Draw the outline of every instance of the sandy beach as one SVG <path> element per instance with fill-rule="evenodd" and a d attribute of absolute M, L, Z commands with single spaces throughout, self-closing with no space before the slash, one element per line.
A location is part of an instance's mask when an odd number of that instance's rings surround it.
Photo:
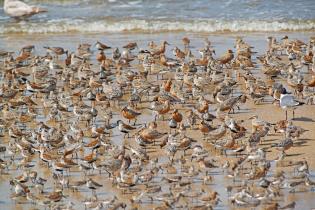
<path fill-rule="evenodd" d="M 187 171 L 192 165 L 198 170 L 198 162 L 189 160 L 193 151 L 189 148 L 184 156 L 182 150 L 175 154 L 173 163 L 169 166 L 170 160 L 165 148 L 150 145 L 147 149 L 149 160 L 159 159 L 157 165 L 161 168 L 150 183 L 140 183 L 124 189 L 117 186 L 104 170 L 101 175 L 97 170 L 90 171 L 88 176 L 104 186 L 96 190 L 97 197 L 101 200 L 117 196 L 117 202 L 125 202 L 128 210 L 134 207 L 140 209 L 149 209 L 166 205 L 161 201 L 156 199 L 164 193 L 169 193 L 171 188 L 174 194 L 181 192 L 188 194 L 168 208 L 187 209 L 194 206 L 211 204 L 214 209 L 250 209 L 254 207 L 244 207 L 231 204 L 229 199 L 230 195 L 225 189 L 233 185 L 232 195 L 237 192 L 237 186 L 242 186 L 245 179 L 252 189 L 257 188 L 258 180 L 251 180 L 246 177 L 250 170 L 235 178 L 235 183 L 228 175 L 230 170 L 221 168 L 227 160 L 231 163 L 239 158 L 229 152 L 225 155 L 214 148 L 210 141 L 204 140 L 201 132 L 197 129 L 187 128 L 185 135 L 195 140 L 194 146 L 200 143 L 209 154 L 209 158 L 219 167 L 207 170 L 200 169 L 197 175 L 188 175 Z M 152 41 L 158 44 L 165 40 L 169 42 L 165 55 L 174 58 L 172 50 L 176 45 L 183 49 L 181 39 L 185 37 L 190 37 L 190 48 L 192 53 L 198 57 L 198 49 L 202 49 L 204 38 L 208 38 L 216 52 L 215 59 L 224 53 L 229 49 L 234 49 L 235 39 L 240 36 L 246 43 L 250 44 L 257 53 L 253 58 L 258 64 L 251 72 L 258 78 L 266 80 L 265 76 L 261 71 L 261 64 L 257 61 L 256 56 L 261 56 L 266 51 L 267 45 L 266 37 L 273 36 L 279 39 L 287 34 L 291 40 L 298 39 L 307 43 L 313 32 L 228 33 L 185 33 L 181 32 L 163 33 L 134 33 L 78 34 L 20 34 L 0 35 L 0 49 L 16 52 L 23 46 L 30 45 L 36 45 L 34 54 L 43 56 L 46 52 L 43 46 L 61 46 L 71 52 L 76 50 L 78 45 L 84 43 L 94 44 L 97 40 L 119 48 L 131 41 L 136 41 L 140 49 L 147 49 L 147 42 Z M 315 147 L 315 112 L 314 105 L 301 105 L 295 111 L 295 118 L 293 124 L 301 127 L 307 131 L 294 141 L 293 147 L 288 150 L 285 159 L 281 162 L 275 162 L 279 153 L 272 145 L 284 138 L 283 134 L 275 133 L 272 128 L 269 133 L 258 147 L 266 149 L 266 159 L 271 161 L 271 167 L 265 177 L 270 179 L 278 172 L 283 170 L 288 178 L 294 176 L 294 166 L 280 167 L 287 165 L 294 165 L 296 161 L 306 160 L 309 166 L 309 178 L 314 181 L 315 157 L 313 151 Z M 241 124 L 247 129 L 246 135 L 238 141 L 240 145 L 246 144 L 251 133 L 251 122 L 249 118 L 255 114 L 261 119 L 272 124 L 285 119 L 285 111 L 277 105 L 272 103 L 272 97 L 267 95 L 259 106 L 249 99 L 234 113 L 229 116 L 238 121 L 245 121 Z M 7 209 L 44 209 L 58 205 L 59 203 L 50 204 L 45 206 L 31 203 L 24 197 L 13 200 L 11 187 L 8 181 L 22 174 L 25 169 L 17 167 L 22 158 L 19 154 L 15 154 L 11 165 L 2 171 L 0 178 L 0 208 Z M 313 187 L 298 187 L 294 193 L 286 189 L 281 189 L 281 196 L 274 199 L 282 205 L 295 201 L 297 209 L 310 209 L 315 207 Z M 39 177 L 47 179 L 44 189 L 46 193 L 52 192 L 59 187 L 52 178 L 53 170 L 44 163 L 36 152 L 29 155 L 29 163 L 35 166 L 29 170 L 37 171 Z M 63 190 L 64 197 L 61 202 L 67 205 L 69 201 L 73 202 L 73 209 L 85 209 L 83 201 L 92 196 L 91 191 L 82 185 L 76 193 L 64 185 Z M 109 130 L 111 137 L 105 137 L 113 145 L 125 145 L 129 147 L 137 147 L 137 142 L 133 138 L 127 138 L 116 128 Z M 151 110 L 147 109 L 152 99 L 152 95 L 134 109 L 141 113 L 137 121 L 138 127 L 155 119 Z M 49 108 L 45 110 L 29 122 L 25 123 L 26 127 L 30 129 L 35 129 L 39 121 L 44 121 L 48 126 L 55 127 L 59 124 L 48 119 Z M 240 70 L 225 69 L 237 83 L 233 94 L 237 95 L 246 92 L 243 79 L 236 76 Z M 126 122 L 119 112 L 129 98 L 130 93 L 126 92 L 123 97 L 120 106 L 113 105 L 111 100 L 111 109 L 114 114 L 110 122 L 116 122 L 119 118 Z M 203 196 L 202 189 L 207 192 L 214 191 L 218 192 L 221 202 L 217 204 L 197 200 Z M 85 174 L 75 165 L 65 178 L 71 181 L 82 180 Z M 164 80 L 156 80 L 155 72 L 148 76 L 148 81 L 160 85 L 169 78 L 174 78 L 174 69 L 164 75 Z M 173 103 L 172 107 L 177 108 L 186 121 L 186 111 L 190 102 L 193 106 L 197 103 L 188 99 L 187 104 Z M 79 126 L 84 132 L 83 141 L 85 145 L 92 140 L 90 131 L 86 127 L 85 123 L 81 122 Z M 97 151 L 100 163 L 108 160 L 109 152 L 102 145 Z M 137 200 L 136 197 L 147 190 L 151 186 L 161 186 L 161 192 L 154 194 L 147 193 Z M 1 145 L 8 146 L 10 141 L 14 141 L 5 128 L 1 140 Z M 168 120 L 162 122 L 160 118 L 157 122 L 159 132 L 169 131 Z M 94 56 L 98 51 L 94 49 L 91 58 L 91 69 L 96 72 L 99 68 Z M 99 112 L 96 122 L 96 126 L 103 126 L 101 119 L 102 102 L 95 107 Z M 153 167 L 152 162 L 148 161 L 141 164 L 141 171 L 147 171 Z M 39 94 L 38 98 L 32 97 L 38 108 L 44 107 L 41 99 L 44 94 Z M 182 176 L 182 181 L 167 182 L 162 178 Z M 80 149 L 78 153 L 79 159 L 90 153 L 90 149 Z M 217 102 L 209 105 L 209 113 L 214 114 L 218 106 Z M 138 72 L 139 66 L 137 61 L 132 61 L 130 69 Z M 288 90 L 293 91 L 286 84 L 285 79 L 275 78 L 276 82 L 283 83 Z M 211 180 L 204 184 L 205 171 L 209 171 Z M 264 209 L 273 202 L 260 203 L 257 208 Z M 310 74 L 304 66 L 301 71 L 307 80 Z M 215 127 L 221 126 L 222 121 L 216 119 L 211 123 Z M 164 68 L 157 64 L 152 70 L 158 71 Z M 4 153 L 2 159 L 9 162 L 8 154 Z M 72 119 L 73 108 L 69 107 L 70 114 L 68 120 Z M 61 87 L 66 84 L 59 80 L 57 87 Z M 107 57 L 111 58 L 111 51 L 105 51 Z M 129 171 L 135 170 L 136 165 L 132 165 Z M 90 101 L 84 99 L 85 104 L 91 105 Z M 25 73 L 31 73 L 31 69 L 25 69 Z M 196 193 L 196 198 L 187 195 Z M 64 91 L 71 91 L 67 86 Z M 183 158 L 187 163 L 180 163 Z M 290 110 L 289 118 L 293 117 Z M 65 120 L 64 127 L 68 127 Z M 36 188 L 30 190 L 35 193 Z M 172 115 L 168 114 L 166 120 Z M 246 163 L 245 168 L 250 166 Z M 185 187 L 186 182 L 190 183 Z M 131 155 L 130 151 L 126 152 Z"/>

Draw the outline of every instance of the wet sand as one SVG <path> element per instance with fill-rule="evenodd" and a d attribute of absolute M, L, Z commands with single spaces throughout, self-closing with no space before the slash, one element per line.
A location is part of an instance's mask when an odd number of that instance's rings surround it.
<path fill-rule="evenodd" d="M 88 43 L 92 44 L 97 40 L 103 41 L 113 46 L 120 46 L 132 40 L 137 42 L 140 48 L 146 48 L 146 44 L 152 40 L 158 43 L 165 39 L 172 44 L 167 51 L 167 55 L 172 57 L 170 49 L 176 46 L 181 46 L 181 37 L 186 36 L 191 37 L 192 49 L 193 54 L 197 54 L 197 49 L 202 48 L 202 41 L 204 37 L 208 37 L 212 42 L 217 54 L 220 55 L 233 46 L 235 41 L 235 37 L 242 36 L 244 40 L 255 47 L 255 51 L 260 55 L 265 51 L 266 45 L 266 37 L 270 35 L 280 37 L 286 34 L 291 38 L 296 38 L 307 41 L 310 36 L 314 36 L 314 33 L 306 32 L 301 33 L 274 33 L 262 34 L 258 33 L 242 34 L 186 34 L 180 33 L 146 34 L 128 33 L 116 34 L 79 34 L 63 35 L 59 34 L 47 35 L 20 35 L 0 36 L 0 49 L 8 49 L 16 52 L 21 46 L 32 44 L 36 45 L 36 54 L 43 54 L 44 50 L 41 46 L 61 46 L 68 49 L 74 50 L 79 43 Z M 315 155 L 313 151 L 315 147 L 315 105 L 304 105 L 296 109 L 296 119 L 293 120 L 294 125 L 300 126 L 307 130 L 287 153 L 286 161 L 295 161 L 305 158 L 309 164 L 310 168 L 310 178 L 314 179 L 315 175 Z M 266 96 L 266 101 L 259 105 L 256 105 L 250 100 L 240 106 L 240 110 L 231 115 L 233 118 L 245 121 L 244 125 L 250 132 L 250 122 L 249 117 L 256 113 L 263 120 L 273 123 L 285 119 L 285 111 L 275 105 L 271 104 L 272 98 Z M 228 195 L 225 188 L 234 182 L 227 178 L 226 174 L 222 174 L 221 168 L 211 170 L 211 175 L 215 179 L 208 185 L 203 185 L 201 181 L 196 181 L 203 178 L 204 173 L 192 178 L 186 177 L 187 181 L 193 181 L 192 187 L 193 191 L 199 192 L 201 188 L 219 192 L 222 202 L 214 209 L 239 209 L 239 207 L 233 207 L 228 201 Z M 6 174 L 0 175 L 0 209 L 31 209 L 39 207 L 31 205 L 28 201 L 21 199 L 21 203 L 16 203 L 10 199 L 11 190 L 10 192 L 9 180 L 22 173 L 22 169 L 17 169 L 13 166 Z M 120 199 L 130 205 L 129 199 L 133 196 L 139 194 L 138 192 L 131 194 L 124 194 L 114 186 L 111 183 L 107 178 L 107 174 L 100 175 L 95 170 L 92 178 L 105 186 L 97 191 L 98 198 L 109 198 L 115 194 Z M 293 201 L 297 202 L 296 209 L 310 209 L 315 207 L 314 192 L 289 193 L 284 189 L 284 195 L 278 203 L 284 204 Z M 187 135 L 205 146 L 210 153 L 210 156 L 217 159 L 222 165 L 226 159 L 235 160 L 234 156 L 225 157 L 217 151 L 208 143 L 203 141 L 200 131 L 192 130 L 188 130 Z M 82 187 L 78 192 L 74 193 L 66 188 L 63 193 L 68 197 L 64 199 L 66 204 L 69 199 L 75 204 L 74 209 L 84 209 L 84 205 L 80 202 L 91 195 L 90 190 L 86 190 L 86 187 Z M 41 177 L 46 177 L 51 175 L 46 165 L 41 163 L 36 153 L 32 159 L 36 169 Z M 122 136 L 117 129 L 114 129 L 111 141 L 118 145 L 123 143 L 133 145 L 135 144 L 133 138 L 122 140 Z M 282 134 L 276 134 L 273 131 L 263 140 L 262 147 L 267 147 L 283 138 Z M 153 151 L 150 155 L 151 159 L 159 157 L 160 163 L 167 162 L 166 154 L 164 149 L 148 149 Z M 145 107 L 147 104 L 139 105 L 142 113 L 138 120 L 138 124 L 154 120 L 149 110 L 141 110 L 141 107 Z M 156 203 L 152 204 L 147 199 L 141 204 L 135 204 L 141 209 L 148 209 L 152 207 L 157 207 Z M 273 165 L 270 173 L 279 170 L 283 170 L 289 173 L 293 173 L 293 168 L 287 167 L 277 167 Z M 277 154 L 276 149 L 268 149 L 267 158 L 269 161 L 275 159 Z M 168 130 L 167 121 L 158 121 L 160 131 Z M 71 171 L 71 179 L 81 180 L 82 173 Z M 160 172 L 154 180 L 157 185 L 161 185 L 161 177 L 165 176 Z M 45 187 L 45 191 L 52 191 L 53 183 L 48 181 Z M 194 201 L 184 197 L 180 207 L 185 208 L 185 203 Z M 1 144 L 7 144 L 9 136 L 1 137 Z M 178 152 L 175 157 L 175 161 L 181 158 L 182 152 Z M 256 75 L 263 76 L 258 69 L 252 71 Z M 145 188 L 142 184 L 137 188 L 139 192 Z M 213 114 L 217 105 L 210 105 Z M 168 186 L 164 185 L 162 191 L 168 192 Z M 184 115 L 181 105 L 175 105 Z M 112 121 L 115 122 L 121 116 L 114 116 Z M 240 86 L 237 91 L 244 91 L 244 87 Z M 215 120 L 213 124 L 218 126 L 220 122 Z M 180 168 L 177 168 L 178 175 L 182 174 Z M 149 165 L 144 165 L 143 168 L 149 168 Z M 152 81 L 156 76 L 151 76 Z M 172 75 L 168 74 L 165 78 Z M 291 117 L 291 111 L 288 116 Z M 128 209 L 132 206 L 128 205 Z"/>

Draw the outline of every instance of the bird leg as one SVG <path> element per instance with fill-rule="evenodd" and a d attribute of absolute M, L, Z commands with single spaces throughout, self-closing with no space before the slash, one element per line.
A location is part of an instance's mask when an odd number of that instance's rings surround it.
<path fill-rule="evenodd" d="M 293 119 L 295 118 L 294 115 L 295 117 L 295 112 L 293 108 Z"/>

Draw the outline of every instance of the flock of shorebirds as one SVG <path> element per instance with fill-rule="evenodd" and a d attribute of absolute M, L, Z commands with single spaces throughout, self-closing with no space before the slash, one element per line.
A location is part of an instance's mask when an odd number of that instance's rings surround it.
<path fill-rule="evenodd" d="M 307 160 L 303 158 L 287 161 L 291 149 L 306 130 L 294 124 L 294 119 L 288 117 L 287 110 L 294 110 L 304 104 L 309 106 L 315 103 L 315 37 L 306 42 L 290 39 L 286 36 L 278 43 L 274 37 L 268 37 L 266 53 L 256 56 L 252 46 L 241 38 L 236 38 L 234 51 L 230 49 L 223 55 L 215 59 L 215 49 L 207 38 L 199 56 L 192 53 L 191 40 L 186 37 L 182 39 L 183 46 L 173 48 L 171 57 L 166 53 L 169 43 L 165 41 L 158 45 L 151 40 L 145 50 L 139 49 L 136 42 L 129 43 L 121 48 L 115 48 L 98 41 L 95 45 L 80 44 L 74 53 L 60 47 L 45 47 L 47 54 L 38 56 L 33 45 L 22 47 L 16 56 L 14 52 L 0 51 L 1 83 L 0 92 L 1 119 L 0 176 L 6 177 L 12 189 L 1 189 L 1 193 L 11 190 L 11 201 L 4 202 L 26 203 L 35 207 L 58 209 L 117 209 L 121 208 L 134 209 L 205 209 L 235 207 L 258 207 L 264 209 L 293 209 L 298 201 L 283 201 L 284 193 L 314 190 L 315 182 L 311 179 Z M 242 107 L 255 106 L 261 104 L 274 104 L 274 109 L 281 107 L 286 113 L 280 122 L 266 122 L 261 115 L 242 118 Z M 271 145 L 264 142 L 269 134 L 277 137 Z M 227 195 L 223 195 L 217 190 L 225 186 Z M 277 154 L 275 160 L 269 157 L 270 151 Z"/>

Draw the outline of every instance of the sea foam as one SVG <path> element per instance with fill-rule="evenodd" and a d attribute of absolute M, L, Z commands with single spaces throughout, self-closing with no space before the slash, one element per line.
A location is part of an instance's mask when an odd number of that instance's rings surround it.
<path fill-rule="evenodd" d="M 140 20 L 136 19 L 130 20 L 118 20 L 108 19 L 92 21 L 88 21 L 79 19 L 75 20 L 65 19 L 61 19 L 57 20 L 51 20 L 47 22 L 23 22 L 12 24 L 11 23 L 0 25 L 0 34 L 19 33 L 55 33 L 78 32 L 88 33 L 107 32 L 173 32 L 177 31 L 194 32 L 257 32 L 280 31 L 307 31 L 315 29 L 315 20 L 300 20 L 278 21 L 248 20 L 250 21 L 242 20 L 235 20 L 231 21 L 223 20 L 204 20 L 182 21 L 156 20 Z"/>

